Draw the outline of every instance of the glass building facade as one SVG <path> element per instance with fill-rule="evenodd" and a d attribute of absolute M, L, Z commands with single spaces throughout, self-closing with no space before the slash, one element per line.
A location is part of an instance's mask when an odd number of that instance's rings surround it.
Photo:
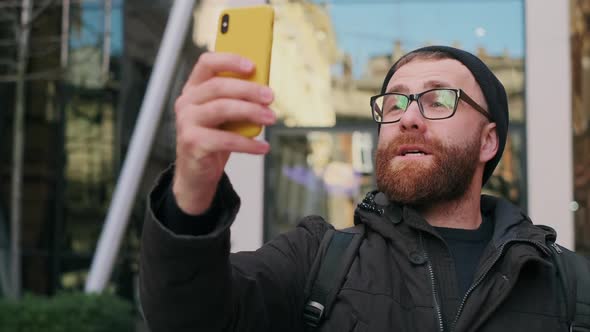
<path fill-rule="evenodd" d="M 25 95 L 24 162 L 22 182 L 21 255 L 21 284 L 23 293 L 52 294 L 61 290 L 83 290 L 116 183 L 118 174 L 123 162 L 163 33 L 172 1 L 88 1 L 70 3 L 68 17 L 64 18 L 63 3 L 59 1 L 44 7 L 35 2 L 32 11 L 40 13 L 32 23 Z M 174 160 L 174 134 L 172 112 L 164 112 L 161 123 L 130 218 L 108 290 L 132 301 L 136 300 L 139 243 L 145 208 L 145 197 L 158 173 Z M 13 137 L 16 81 L 11 66 L 0 66 L 0 93 L 1 98 L 0 127 L 2 154 L 0 158 L 0 259 L 0 294 L 10 294 L 10 220 Z M 189 34 L 181 54 L 166 110 L 170 110 L 173 101 L 200 51 L 192 42 Z M 15 38 L 11 25 L 1 25 L 0 59 L 13 59 L 17 56 L 9 41 Z M 7 6 L 2 9 L 3 19 L 11 15 L 17 18 L 21 8 Z M 61 46 L 64 21 L 68 23 L 65 63 L 63 63 L 64 52 Z"/>

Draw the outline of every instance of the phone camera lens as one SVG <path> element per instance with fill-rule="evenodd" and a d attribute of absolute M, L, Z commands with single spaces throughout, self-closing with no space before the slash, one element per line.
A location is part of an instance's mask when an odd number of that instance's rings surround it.
<path fill-rule="evenodd" d="M 229 16 L 228 14 L 224 14 L 222 17 L 221 28 L 221 32 L 226 34 L 229 28 Z"/>

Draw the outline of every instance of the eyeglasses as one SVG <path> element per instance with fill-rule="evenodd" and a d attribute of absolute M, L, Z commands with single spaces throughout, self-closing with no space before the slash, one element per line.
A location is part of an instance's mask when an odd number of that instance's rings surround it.
<path fill-rule="evenodd" d="M 407 95 L 399 93 L 386 93 L 374 96 L 370 98 L 373 119 L 379 124 L 394 123 L 400 121 L 403 114 L 408 108 L 412 101 L 416 101 L 419 107 L 420 112 L 424 118 L 432 120 L 438 120 L 450 118 L 455 114 L 459 100 L 461 99 L 471 106 L 478 112 L 482 114 L 492 123 L 493 120 L 486 110 L 478 104 L 461 89 L 443 88 L 435 88 L 416 94 Z"/>

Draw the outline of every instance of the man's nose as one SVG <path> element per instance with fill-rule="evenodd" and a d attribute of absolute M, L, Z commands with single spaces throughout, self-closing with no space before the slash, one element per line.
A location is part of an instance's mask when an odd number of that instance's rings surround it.
<path fill-rule="evenodd" d="M 411 130 L 424 131 L 425 127 L 425 119 L 422 115 L 419 109 L 418 103 L 416 101 L 412 101 L 406 110 L 402 115 L 400 122 L 401 130 L 406 131 Z"/>

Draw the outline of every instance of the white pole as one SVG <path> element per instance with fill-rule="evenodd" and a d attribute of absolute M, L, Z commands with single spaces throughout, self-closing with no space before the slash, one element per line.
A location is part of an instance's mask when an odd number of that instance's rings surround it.
<path fill-rule="evenodd" d="M 97 247 L 85 289 L 87 293 L 100 292 L 104 289 L 110 277 L 113 267 L 126 227 L 143 172 L 161 116 L 162 109 L 167 95 L 179 53 L 183 45 L 193 12 L 195 0 L 175 0 L 173 4 L 152 73 L 131 140 L 130 147 L 126 156 Z"/>
<path fill-rule="evenodd" d="M 575 221 L 571 207 L 574 192 L 573 181 L 574 177 L 573 170 L 572 93 L 571 51 L 570 36 L 570 1 L 549 1 L 525 0 L 526 42 L 525 72 L 526 90 L 526 122 L 528 202 L 528 212 L 535 224 L 546 225 L 555 229 L 558 235 L 557 239 L 560 244 L 571 250 L 575 250 Z M 543 101 L 550 95 L 563 112 L 556 112 Z M 551 88 L 544 82 L 552 82 Z M 552 24 L 547 25 L 547 20 L 551 20 Z"/>
<path fill-rule="evenodd" d="M 25 79 L 28 60 L 28 54 L 31 13 L 31 0 L 23 0 L 21 11 L 21 23 L 18 32 L 18 52 L 17 77 L 15 97 L 16 101 L 13 130 L 14 131 L 13 166 L 11 202 L 11 272 L 12 292 L 10 295 L 14 298 L 19 298 L 21 289 L 21 252 L 20 248 L 21 236 L 22 181 L 23 171 L 24 149 L 24 139 L 25 125 L 24 121 L 26 108 L 25 107 Z"/>

